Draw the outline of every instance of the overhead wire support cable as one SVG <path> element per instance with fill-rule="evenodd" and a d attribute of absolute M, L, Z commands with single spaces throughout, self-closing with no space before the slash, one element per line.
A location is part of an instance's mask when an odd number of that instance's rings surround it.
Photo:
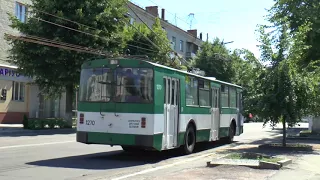
<path fill-rule="evenodd" d="M 141 22 L 147 26 L 152 33 L 156 35 L 157 38 L 159 36 L 145 23 L 135 11 L 131 8 L 129 4 L 127 4 L 128 8 L 134 13 Z M 182 58 L 184 62 L 188 65 L 189 63 L 183 58 Z M 170 51 L 176 54 L 178 54 L 176 51 L 172 50 Z M 151 41 L 150 39 L 145 36 L 145 37 Z M 157 45 L 156 47 L 158 47 Z"/>
<path fill-rule="evenodd" d="M 103 32 L 107 32 L 105 30 L 101 30 L 90 26 L 88 25 L 83 24 L 69 19 L 64 17 L 62 17 L 46 12 L 42 11 L 37 9 L 32 6 L 28 6 L 28 7 L 32 7 L 32 9 L 39 12 L 47 15 L 50 16 L 63 20 L 69 22 L 76 24 L 80 26 L 80 25 L 91 29 Z M 140 42 L 136 42 L 136 43 L 146 45 L 150 45 L 145 43 Z M 127 25 L 127 22 L 126 23 Z M 112 42 L 112 39 L 111 40 Z"/>

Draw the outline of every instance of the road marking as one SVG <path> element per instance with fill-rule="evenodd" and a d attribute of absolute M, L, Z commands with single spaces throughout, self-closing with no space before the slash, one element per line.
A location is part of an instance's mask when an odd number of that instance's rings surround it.
<path fill-rule="evenodd" d="M 0 150 L 3 149 L 20 148 L 23 147 L 29 147 L 38 146 L 51 145 L 58 144 L 62 144 L 74 142 L 76 141 L 64 141 L 62 142 L 54 142 L 48 143 L 34 144 L 18 145 L 12 146 L 8 146 L 0 147 Z"/>
<path fill-rule="evenodd" d="M 192 158 L 185 160 L 180 161 L 170 164 L 157 167 L 148 169 L 135 173 L 127 175 L 112 179 L 113 180 L 119 180 L 124 179 L 135 176 L 148 173 L 162 169 L 168 168 L 174 166 L 188 162 L 197 160 L 214 154 L 217 154 L 213 152 L 211 153 L 210 153 L 203 155 Z"/>

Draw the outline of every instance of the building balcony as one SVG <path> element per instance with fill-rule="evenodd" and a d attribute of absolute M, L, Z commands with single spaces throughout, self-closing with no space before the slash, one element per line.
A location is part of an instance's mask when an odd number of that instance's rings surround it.
<path fill-rule="evenodd" d="M 196 54 L 192 52 L 186 52 L 186 59 L 192 59 L 196 57 Z"/>

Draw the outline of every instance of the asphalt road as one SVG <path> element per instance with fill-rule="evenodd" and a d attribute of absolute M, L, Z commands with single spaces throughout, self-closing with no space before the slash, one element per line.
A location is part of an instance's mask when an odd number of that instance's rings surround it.
<path fill-rule="evenodd" d="M 222 145 L 218 143 L 204 144 L 200 144 L 197 148 L 197 152 L 188 156 L 181 156 L 177 150 L 162 152 L 154 152 L 139 154 L 132 154 L 123 152 L 121 147 L 112 147 L 105 145 L 86 145 L 75 142 L 75 134 L 67 135 L 52 135 L 30 136 L 8 137 L 0 137 L 0 180 L 25 180 L 66 179 L 71 180 L 75 179 L 79 180 L 86 179 L 152 179 L 156 178 L 161 179 L 175 172 L 182 172 L 199 167 L 205 166 L 205 162 L 210 160 L 214 156 L 216 151 L 231 145 Z M 262 140 L 268 138 L 280 135 L 269 128 L 262 129 L 262 123 L 250 123 L 244 125 L 244 134 L 235 138 L 236 144 Z"/>

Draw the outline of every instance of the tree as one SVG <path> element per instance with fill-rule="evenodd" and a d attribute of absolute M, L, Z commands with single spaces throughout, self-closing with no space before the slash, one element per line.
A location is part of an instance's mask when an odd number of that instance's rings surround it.
<path fill-rule="evenodd" d="M 221 41 L 217 38 L 215 38 L 213 42 L 214 43 L 207 42 L 203 43 L 201 47 L 201 51 L 198 51 L 197 57 L 194 59 L 193 66 L 202 70 L 206 72 L 206 76 L 211 76 L 223 81 L 231 82 L 231 80 L 234 75 L 234 73 L 232 67 L 232 63 L 229 51 Z"/>
<path fill-rule="evenodd" d="M 260 109 L 257 108 L 258 102 L 259 104 L 261 91 L 260 92 L 261 83 L 259 78 L 264 69 L 262 64 L 260 62 L 254 55 L 253 53 L 246 49 L 235 49 L 231 55 L 233 72 L 235 72 L 231 82 L 238 85 L 242 86 L 243 90 L 242 94 L 243 100 L 243 110 L 242 114 L 246 117 L 249 117 L 249 112 L 255 115 L 259 113 Z"/>
<path fill-rule="evenodd" d="M 151 29 L 142 23 L 134 23 L 134 25 L 127 27 L 125 31 L 126 36 L 130 45 L 126 46 L 125 50 L 129 51 L 130 55 L 147 55 L 152 62 L 156 62 L 160 64 L 180 69 L 179 60 L 175 58 L 171 59 L 170 55 L 172 51 L 169 40 L 168 40 L 166 32 L 162 28 L 161 23 L 159 18 L 155 18 L 155 21 Z"/>
<path fill-rule="evenodd" d="M 265 119 L 264 125 L 269 122 L 273 124 L 280 122 L 283 124 L 283 146 L 286 146 L 286 122 L 290 126 L 292 126 L 299 122 L 303 116 L 313 113 L 312 104 L 316 95 L 316 88 L 318 88 L 319 76 L 305 69 L 301 70 L 297 62 L 308 52 L 308 46 L 305 45 L 305 39 L 310 29 L 309 23 L 299 27 L 299 30 L 294 33 L 289 33 L 288 28 L 288 24 L 282 24 L 282 26 L 275 31 L 265 34 L 266 26 L 260 26 L 260 38 L 262 54 L 262 60 L 271 62 L 271 66 L 266 69 L 262 76 L 262 91 L 263 91 L 259 106 L 261 110 L 259 115 Z"/>
<path fill-rule="evenodd" d="M 306 23 L 310 23 L 310 31 L 307 32 L 307 35 L 304 41 L 310 47 L 306 53 L 306 57 L 305 57 L 298 63 L 303 67 L 307 66 L 311 62 L 315 61 L 320 60 L 320 20 L 319 22 L 320 16 L 320 5 L 318 0 L 275 0 L 275 4 L 273 6 L 269 11 L 268 20 L 276 26 L 278 27 L 284 24 L 289 24 L 289 28 L 291 32 L 298 32 L 300 27 Z"/>
<path fill-rule="evenodd" d="M 12 15 L 10 19 L 12 23 L 11 27 L 18 30 L 23 34 L 54 40 L 100 50 L 104 52 L 109 52 L 111 51 L 115 53 L 122 50 L 124 46 L 124 39 L 122 35 L 125 24 L 128 20 L 124 15 L 127 10 L 125 7 L 126 0 L 81 0 L 68 2 L 61 0 L 32 0 L 33 5 L 29 7 L 28 13 L 31 17 L 24 23 L 21 22 Z M 57 95 L 64 91 L 66 92 L 66 118 L 71 126 L 72 118 L 72 108 L 73 96 L 76 86 L 79 82 L 81 65 L 84 61 L 96 56 L 91 54 L 74 52 L 69 50 L 41 45 L 8 38 L 9 43 L 13 46 L 10 51 L 10 63 L 17 65 L 19 67 L 18 71 L 25 75 L 34 77 L 35 81 L 44 92 L 51 96 Z M 76 32 L 65 27 L 69 27 L 87 33 Z M 64 18 L 74 21 L 75 23 L 61 19 Z M 55 15 L 62 18 L 53 17 L 49 14 Z M 85 34 L 89 33 L 93 35 Z"/>

